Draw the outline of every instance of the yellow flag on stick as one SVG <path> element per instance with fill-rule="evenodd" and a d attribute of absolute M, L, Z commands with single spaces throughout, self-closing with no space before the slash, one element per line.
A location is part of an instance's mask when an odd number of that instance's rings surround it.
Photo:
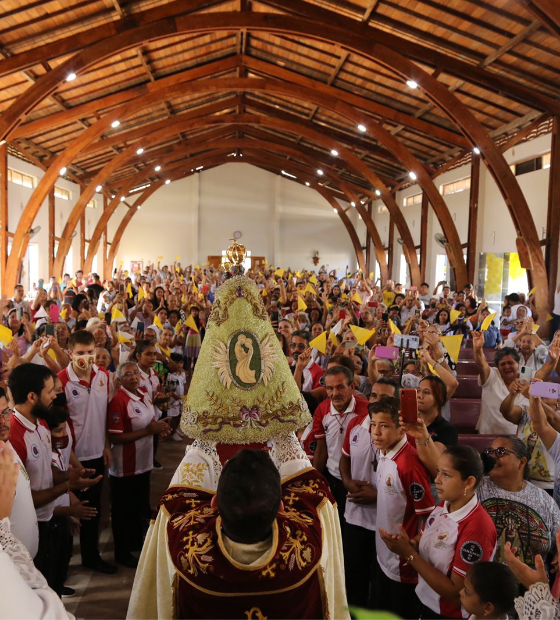
<path fill-rule="evenodd" d="M 8 346 L 13 339 L 12 330 L 2 325 L 0 325 L 0 341 L 4 346 Z"/>
<path fill-rule="evenodd" d="M 274 275 L 278 276 L 281 278 L 284 276 L 285 270 L 279 268 L 274 271 Z"/>
<path fill-rule="evenodd" d="M 124 322 L 127 320 L 126 319 L 123 313 L 115 306 L 114 306 L 112 310 L 112 322 Z"/>
<path fill-rule="evenodd" d="M 357 291 L 356 291 L 352 297 L 351 300 L 361 305 L 363 304 L 362 298 L 360 296 Z"/>
<path fill-rule="evenodd" d="M 175 333 L 178 334 L 179 334 L 183 325 L 183 324 L 182 320 L 179 320 L 175 327 Z"/>
<path fill-rule="evenodd" d="M 199 330 L 194 319 L 192 315 L 191 316 L 190 314 L 185 322 L 185 326 L 186 326 L 192 329 L 198 333 L 199 333 Z"/>
<path fill-rule="evenodd" d="M 138 294 L 137 297 L 138 301 L 140 301 L 146 297 L 142 286 L 140 286 L 138 290 Z"/>
<path fill-rule="evenodd" d="M 126 288 L 126 292 L 129 297 L 132 298 L 133 298 L 133 293 L 132 288 L 130 283 L 128 283 Z"/>
<path fill-rule="evenodd" d="M 369 277 L 371 279 L 375 278 L 374 277 L 374 272 L 370 272 Z"/>
<path fill-rule="evenodd" d="M 162 331 L 164 330 L 163 325 L 160 320 L 158 316 L 155 316 L 154 318 L 153 325 L 154 325 L 159 329 Z"/>
<path fill-rule="evenodd" d="M 428 366 L 431 373 L 439 377 L 440 376 L 431 364 L 428 363 Z"/>
<path fill-rule="evenodd" d="M 192 279 L 192 283 L 193 287 L 192 290 L 194 294 L 196 294 L 198 293 L 198 289 L 195 282 L 194 277 Z"/>
<path fill-rule="evenodd" d="M 553 320 L 553 316 L 549 313 L 547 313 L 546 322 L 548 322 L 552 320 Z"/>
<path fill-rule="evenodd" d="M 338 340 L 336 334 L 335 334 L 331 331 L 333 330 L 329 331 L 329 340 L 334 344 L 332 345 L 337 346 L 338 344 Z"/>
<path fill-rule="evenodd" d="M 327 332 L 323 331 L 320 335 L 311 341 L 310 340 L 309 346 L 316 349 L 323 354 L 327 353 L 326 352 L 327 340 Z"/>
<path fill-rule="evenodd" d="M 68 310 L 69 309 L 65 308 L 60 312 L 60 315 L 59 315 L 62 319 L 66 319 L 67 318 Z"/>
<path fill-rule="evenodd" d="M 317 295 L 317 293 L 315 289 L 310 285 L 312 284 L 307 284 L 307 285 L 304 290 L 305 293 L 309 292 L 310 293 L 314 295 Z"/>
<path fill-rule="evenodd" d="M 350 327 L 357 340 L 357 345 L 364 345 L 374 334 L 376 330 L 374 329 L 370 330 L 354 325 L 350 325 Z"/>
<path fill-rule="evenodd" d="M 326 307 L 328 312 L 333 306 L 333 304 L 327 300 L 326 303 Z"/>
<path fill-rule="evenodd" d="M 494 318 L 496 317 L 497 313 L 493 313 L 489 315 L 484 319 L 484 320 L 481 327 L 481 331 L 487 331 L 490 326 Z"/>
<path fill-rule="evenodd" d="M 298 310 L 300 311 L 304 311 L 307 309 L 307 305 L 306 304 L 301 296 L 298 296 Z"/>
<path fill-rule="evenodd" d="M 315 285 L 319 284 L 318 283 L 318 281 L 315 275 L 313 275 L 309 278 L 309 282 Z"/>
<path fill-rule="evenodd" d="M 389 319 L 389 324 L 391 331 L 392 334 L 401 334 L 401 331 L 391 319 Z"/>
<path fill-rule="evenodd" d="M 456 322 L 460 315 L 460 311 L 452 309 L 450 311 L 450 324 L 454 324 Z"/>
<path fill-rule="evenodd" d="M 534 295 L 537 289 L 537 287 L 533 287 L 530 292 L 529 291 L 528 297 L 530 297 Z"/>
<path fill-rule="evenodd" d="M 57 362 L 57 360 L 55 352 L 50 348 L 49 348 L 47 352 L 47 354 L 53 361 Z"/>
<path fill-rule="evenodd" d="M 441 341 L 444 346 L 452 359 L 457 363 L 459 361 L 459 357 L 463 336 L 462 334 L 458 334 L 460 335 L 446 336 L 441 337 Z"/>
<path fill-rule="evenodd" d="M 264 297 L 268 296 L 268 294 L 266 290 L 266 288 L 263 288 L 261 292 L 262 296 Z"/>
<path fill-rule="evenodd" d="M 129 343 L 132 341 L 132 337 L 124 332 L 119 331 L 117 335 L 118 335 L 118 339 L 119 343 Z"/>
<path fill-rule="evenodd" d="M 105 317 L 104 313 L 100 312 L 98 314 L 98 318 L 102 320 L 106 319 L 105 318 Z"/>

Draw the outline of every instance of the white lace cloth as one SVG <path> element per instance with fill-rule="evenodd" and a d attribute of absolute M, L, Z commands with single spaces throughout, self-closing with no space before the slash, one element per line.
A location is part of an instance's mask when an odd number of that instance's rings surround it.
<path fill-rule="evenodd" d="M 218 481 L 222 471 L 222 466 L 217 452 L 215 443 L 197 439 L 189 446 L 171 481 L 169 486 L 180 485 L 185 485 L 198 487 L 213 491 L 217 489 Z M 292 475 L 311 465 L 295 434 L 291 434 L 269 441 L 268 444 L 270 457 L 278 469 L 282 478 Z"/>
<path fill-rule="evenodd" d="M 560 607 L 558 601 L 555 600 L 548 585 L 544 583 L 538 583 L 532 585 L 523 597 L 519 597 L 515 599 L 515 609 L 520 619 L 541 620 L 560 620 Z"/>
<path fill-rule="evenodd" d="M 9 519 L 5 518 L 0 521 L 0 620 L 16 619 L 55 620 L 73 620 L 74 616 L 67 612 L 58 596 L 48 585 L 42 574 L 36 568 L 24 544 L 11 533 Z"/>

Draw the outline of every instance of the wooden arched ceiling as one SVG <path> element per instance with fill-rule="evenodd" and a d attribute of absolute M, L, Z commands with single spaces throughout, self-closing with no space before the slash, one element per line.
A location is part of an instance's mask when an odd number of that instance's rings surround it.
<path fill-rule="evenodd" d="M 46 0 L 2 0 L 3 30 L 0 26 L 0 135 L 23 155 L 47 169 L 47 185 L 57 179 L 59 162 L 69 159 L 68 173 L 85 187 L 125 150 L 135 145 L 148 127 L 153 133 L 189 114 L 191 118 L 250 113 L 301 124 L 300 135 L 271 126 L 259 128 L 277 140 L 292 143 L 319 162 L 332 162 L 331 173 L 369 201 L 376 187 L 372 179 L 380 179 L 388 194 L 405 183 L 410 166 L 419 160 L 423 186 L 442 222 L 449 214 L 430 180 L 442 166 L 449 166 L 463 153 L 478 146 L 505 199 L 517 230 L 523 233 L 533 260 L 533 280 L 544 300 L 547 286 L 539 239 L 525 199 L 494 141 L 506 139 L 550 115 L 560 115 L 560 41 L 544 18 L 554 24 L 559 12 L 552 0 L 513 0 L 506 5 L 486 0 L 462 0 L 460 6 L 440 0 L 321 0 L 238 0 L 92 0 L 75 5 Z M 211 92 L 178 86 L 188 82 L 203 82 L 209 79 L 271 79 L 314 90 L 324 101 L 298 100 L 281 90 L 253 91 L 233 82 L 231 92 Z M 124 157 L 107 178 L 106 191 L 114 192 L 147 165 L 142 159 Z M 149 149 L 161 155 L 175 143 L 200 139 L 216 130 L 201 126 L 171 135 Z M 316 131 L 325 132 L 368 169 L 332 159 L 325 144 L 310 137 Z M 381 129 L 362 133 L 340 108 L 324 105 L 329 97 L 365 116 L 367 126 Z M 115 108 L 132 104 L 122 126 L 107 132 Z M 132 100 L 166 90 L 169 97 L 153 97 L 153 105 L 135 110 Z M 243 138 L 245 127 L 238 125 L 231 138 Z M 404 80 L 413 78 L 421 87 L 412 91 Z M 336 197 L 340 188 L 327 183 L 323 186 Z M 70 70 L 79 76 L 72 82 L 64 81 Z M 383 133 L 392 135 L 396 144 L 390 147 Z M 453 241 L 453 225 L 445 234 Z"/>

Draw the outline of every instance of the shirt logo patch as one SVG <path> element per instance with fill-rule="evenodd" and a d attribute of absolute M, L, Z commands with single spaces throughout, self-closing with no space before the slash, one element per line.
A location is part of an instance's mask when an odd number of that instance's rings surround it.
<path fill-rule="evenodd" d="M 140 415 L 141 414 L 141 410 L 139 408 L 135 408 L 134 410 L 136 414 Z"/>
<path fill-rule="evenodd" d="M 34 458 L 38 458 L 40 453 L 38 446 L 35 444 L 34 443 L 31 447 L 31 452 Z"/>
<path fill-rule="evenodd" d="M 354 434 L 351 440 L 351 444 L 355 446 L 356 445 L 358 444 L 359 438 L 359 434 L 357 433 L 355 434 Z"/>
<path fill-rule="evenodd" d="M 430 527 L 434 522 L 435 520 L 435 516 L 431 515 L 433 516 L 430 516 L 427 522 L 427 523 L 426 527 Z"/>
<path fill-rule="evenodd" d="M 474 541 L 466 541 L 461 547 L 460 551 L 460 555 L 463 561 L 469 564 L 474 564 L 482 559 L 483 555 L 483 551 L 482 547 L 478 542 Z"/>
<path fill-rule="evenodd" d="M 412 498 L 413 496 L 414 501 L 420 501 L 424 498 L 425 492 L 425 491 L 422 485 L 416 482 L 413 482 L 410 486 L 410 491 Z"/>
<path fill-rule="evenodd" d="M 314 440 L 309 443 L 308 449 L 313 455 L 316 449 L 317 442 L 318 441 Z"/>
<path fill-rule="evenodd" d="M 386 479 L 386 483 L 385 483 L 387 487 L 392 487 L 392 478 L 389 474 Z"/>
<path fill-rule="evenodd" d="M 79 395 L 79 391 L 77 389 L 73 388 L 71 393 L 73 397 L 78 397 Z"/>
<path fill-rule="evenodd" d="M 118 424 L 120 420 L 120 416 L 119 412 L 115 412 L 114 411 L 112 421 L 113 419 L 113 424 Z"/>
<path fill-rule="evenodd" d="M 104 386 L 104 382 L 102 378 L 100 378 L 99 381 L 99 386 L 102 387 Z"/>

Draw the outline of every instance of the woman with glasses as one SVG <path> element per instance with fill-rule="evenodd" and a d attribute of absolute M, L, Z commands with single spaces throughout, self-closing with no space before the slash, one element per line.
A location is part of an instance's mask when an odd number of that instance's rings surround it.
<path fill-rule="evenodd" d="M 534 568 L 536 555 L 541 555 L 545 560 L 553 548 L 554 536 L 560 524 L 560 510 L 552 498 L 546 492 L 527 481 L 528 467 L 527 448 L 521 440 L 511 435 L 502 435 L 493 440 L 491 448 L 486 449 L 486 458 L 490 457 L 491 472 L 484 479 L 478 490 L 478 495 L 481 503 L 490 515 L 496 527 L 498 538 L 498 545 L 494 561 L 504 562 L 504 547 L 508 542 L 518 550 L 518 557 L 525 564 Z"/>
<path fill-rule="evenodd" d="M 109 471 L 111 495 L 112 525 L 115 549 L 115 561 L 133 569 L 137 566 L 137 559 L 132 555 L 132 551 L 141 549 L 144 534 L 147 529 L 151 513 L 150 504 L 150 474 L 153 467 L 153 435 L 165 437 L 172 432 L 165 420 L 156 420 L 152 403 L 146 391 L 140 387 L 141 372 L 135 362 L 126 362 L 117 368 L 116 375 L 119 388 L 109 406 L 108 415 L 108 430 L 112 446 L 113 460 Z"/>

